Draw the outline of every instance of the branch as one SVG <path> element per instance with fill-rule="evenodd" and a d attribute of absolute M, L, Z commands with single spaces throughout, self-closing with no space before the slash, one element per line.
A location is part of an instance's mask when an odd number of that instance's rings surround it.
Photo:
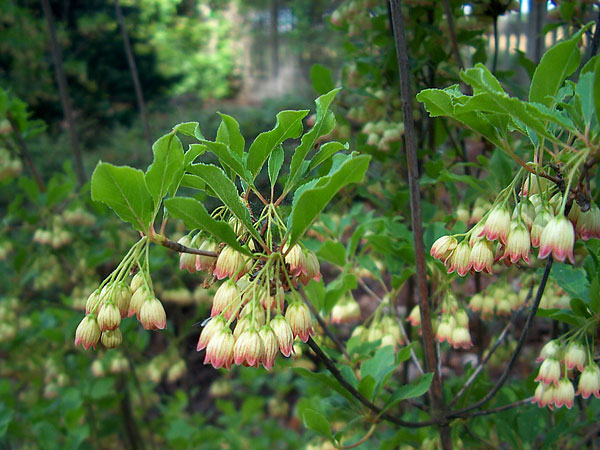
<path fill-rule="evenodd" d="M 203 256 L 216 257 L 220 256 L 218 252 L 207 251 L 188 247 L 181 244 L 177 242 L 172 241 L 167 238 L 163 236 L 165 239 L 159 239 L 152 241 L 163 246 L 170 249 L 180 253 L 186 253 L 199 255 Z"/>
<path fill-rule="evenodd" d="M 508 364 L 496 384 L 487 395 L 480 400 L 469 406 L 459 410 L 451 412 L 447 416 L 448 418 L 463 417 L 467 417 L 469 412 L 480 407 L 495 396 L 495 395 L 505 383 L 520 352 L 535 316 L 545 289 L 552 265 L 553 261 L 552 256 L 549 256 L 542 278 L 535 297 L 533 305 L 514 352 Z"/>
<path fill-rule="evenodd" d="M 441 378 L 436 366 L 436 358 L 427 287 L 427 271 L 424 248 L 418 163 L 412 103 L 413 98 L 410 85 L 410 76 L 409 63 L 402 11 L 400 0 L 390 0 L 391 11 L 400 80 L 400 87 L 403 109 L 403 116 L 405 128 L 404 132 L 410 194 L 411 218 L 411 224 L 413 232 L 417 282 L 416 287 L 420 307 L 423 342 L 423 347 L 425 355 L 425 371 L 434 371 L 431 393 L 434 411 L 434 415 L 443 415 L 445 411 Z M 443 449 L 452 449 L 452 442 L 449 428 L 447 424 L 440 426 L 440 437 Z"/>
<path fill-rule="evenodd" d="M 313 339 L 309 337 L 307 344 L 313 351 L 318 358 L 322 361 L 330 372 L 345 389 L 362 404 L 382 418 L 397 425 L 412 428 L 416 428 L 430 426 L 438 423 L 438 419 L 420 422 L 410 422 L 399 419 L 384 412 L 378 407 L 367 399 L 345 379 L 334 363 L 323 351 Z"/>
<path fill-rule="evenodd" d="M 460 70 L 464 70 L 464 65 L 459 51 L 454 25 L 453 19 L 449 3 L 449 0 L 443 0 L 444 12 L 446 16 L 448 24 L 450 39 L 454 55 Z"/>

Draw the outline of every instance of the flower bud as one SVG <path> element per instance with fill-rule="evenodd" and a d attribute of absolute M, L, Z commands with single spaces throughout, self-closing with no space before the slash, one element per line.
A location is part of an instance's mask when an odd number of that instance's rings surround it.
<path fill-rule="evenodd" d="M 86 315 L 82 320 L 76 329 L 74 345 L 77 346 L 81 343 L 82 347 L 86 350 L 93 346 L 94 349 L 100 337 L 101 331 L 96 318 L 92 315 Z"/>
<path fill-rule="evenodd" d="M 492 271 L 492 266 L 494 259 L 491 242 L 484 239 L 482 239 L 475 243 L 470 254 L 470 258 L 469 260 L 472 267 L 476 272 L 480 272 L 484 271 L 491 275 Z"/>
<path fill-rule="evenodd" d="M 166 314 L 162 304 L 156 297 L 152 297 L 144 301 L 140 310 L 140 321 L 146 330 L 166 329 Z"/>
<path fill-rule="evenodd" d="M 456 325 L 454 318 L 451 316 L 443 316 L 437 330 L 436 335 L 436 339 L 441 343 L 447 341 L 451 344 L 452 338 L 452 334 Z"/>
<path fill-rule="evenodd" d="M 457 245 L 457 241 L 455 237 L 450 235 L 444 235 L 437 239 L 432 246 L 430 252 L 431 256 L 443 262 L 450 256 Z"/>
<path fill-rule="evenodd" d="M 415 305 L 417 306 L 414 306 L 406 320 L 413 326 L 418 327 L 416 326 L 420 326 L 421 322 L 420 310 L 419 305 Z"/>
<path fill-rule="evenodd" d="M 452 331 L 451 339 L 447 341 L 456 349 L 460 348 L 467 349 L 471 348 L 473 346 L 468 328 L 459 325 L 455 328 Z"/>
<path fill-rule="evenodd" d="M 317 255 L 313 251 L 309 250 L 304 251 L 306 263 L 306 274 L 302 273 L 300 275 L 300 279 L 303 284 L 306 285 L 310 282 L 311 278 L 317 282 L 321 280 L 320 266 Z"/>
<path fill-rule="evenodd" d="M 142 272 L 137 272 L 133 277 L 130 284 L 130 289 L 133 295 L 133 293 L 134 293 L 141 287 L 145 284 L 144 276 L 143 276 Z"/>
<path fill-rule="evenodd" d="M 542 234 L 544 229 L 548 223 L 552 220 L 554 216 L 547 210 L 544 207 L 536 216 L 532 225 L 531 234 L 531 243 L 532 247 L 537 248 L 539 247 Z"/>
<path fill-rule="evenodd" d="M 122 342 L 123 339 L 121 330 L 118 328 L 111 331 L 109 330 L 103 331 L 101 337 L 101 341 L 104 346 L 111 349 L 118 347 Z"/>
<path fill-rule="evenodd" d="M 251 301 L 244 306 L 239 314 L 240 318 L 247 317 L 253 318 L 253 323 L 257 326 L 261 326 L 265 324 L 265 312 L 259 302 L 255 301 Z"/>
<path fill-rule="evenodd" d="M 289 357 L 291 352 L 293 348 L 293 342 L 294 338 L 292 329 L 284 317 L 280 313 L 271 320 L 270 325 L 277 338 L 279 348 L 283 356 Z"/>
<path fill-rule="evenodd" d="M 233 335 L 236 341 L 237 340 L 243 332 L 251 326 L 251 317 L 247 315 L 238 320 L 234 329 L 233 334 Z"/>
<path fill-rule="evenodd" d="M 197 351 L 201 351 L 202 349 L 206 348 L 213 336 L 222 329 L 226 327 L 226 320 L 222 317 L 212 317 L 208 322 L 203 328 L 198 341 L 197 346 Z"/>
<path fill-rule="evenodd" d="M 197 255 L 195 263 L 197 271 L 203 271 L 212 272 L 214 269 L 216 264 L 217 258 L 212 256 Z M 209 252 L 218 252 L 218 244 L 209 239 L 205 239 L 200 245 L 198 249 Z"/>
<path fill-rule="evenodd" d="M 214 297 L 211 312 L 211 316 L 215 316 L 224 311 L 225 318 L 229 319 L 233 313 L 237 312 L 237 308 L 232 304 L 235 302 L 239 303 L 241 300 L 241 293 L 236 283 L 231 280 L 223 283 L 217 290 Z"/>
<path fill-rule="evenodd" d="M 585 368 L 580 377 L 578 386 L 577 395 L 581 394 L 585 400 L 593 394 L 596 398 L 600 398 L 600 369 L 594 362 L 590 362 Z"/>
<path fill-rule="evenodd" d="M 235 276 L 236 281 L 241 278 L 244 274 L 248 272 L 248 268 L 245 261 L 245 256 L 241 253 L 226 245 L 221 251 L 217 259 L 215 268 L 213 273 L 216 278 L 220 280 L 229 277 Z"/>
<path fill-rule="evenodd" d="M 533 381 L 541 381 L 546 385 L 553 384 L 558 387 L 558 383 L 560 376 L 561 370 L 559 361 L 553 358 L 546 358 L 543 362 L 539 370 L 538 376 Z"/>
<path fill-rule="evenodd" d="M 567 256 L 571 263 L 574 263 L 573 248 L 575 239 L 573 225 L 566 217 L 560 215 L 553 218 L 546 226 L 543 230 L 540 241 L 539 259 L 545 259 L 551 252 L 556 261 L 564 262 Z"/>
<path fill-rule="evenodd" d="M 592 203 L 589 210 L 580 213 L 576 226 L 576 231 L 582 240 L 586 241 L 591 238 L 595 238 L 600 239 L 600 210 L 596 204 Z M 572 206 L 575 207 L 576 203 Z"/>
<path fill-rule="evenodd" d="M 566 350 L 564 359 L 568 369 L 572 369 L 576 367 L 582 373 L 587 359 L 587 355 L 586 348 L 580 343 L 575 341 L 568 345 Z"/>
<path fill-rule="evenodd" d="M 90 314 L 93 310 L 98 311 L 99 309 L 102 305 L 100 301 L 100 290 L 96 289 L 89 295 L 87 300 L 86 303 L 85 310 L 86 314 Z"/>
<path fill-rule="evenodd" d="M 180 253 L 180 265 L 179 263 L 180 270 L 186 270 L 191 273 L 195 272 L 196 268 L 196 255 L 187 253 Z M 189 235 L 185 235 L 178 240 L 177 243 L 182 245 L 186 247 L 191 247 L 193 240 Z"/>
<path fill-rule="evenodd" d="M 573 385 L 570 380 L 566 376 L 559 381 L 558 386 L 553 393 L 553 403 L 556 407 L 560 408 L 564 405 L 569 409 L 571 409 L 573 405 L 575 392 Z"/>
<path fill-rule="evenodd" d="M 130 288 L 125 282 L 121 281 L 116 286 L 114 290 L 114 296 L 115 302 L 120 313 L 122 319 L 128 316 L 130 302 L 132 296 Z"/>
<path fill-rule="evenodd" d="M 511 221 L 510 214 L 507 209 L 503 206 L 498 205 L 492 210 L 485 223 L 484 229 L 480 234 L 480 236 L 485 236 L 489 241 L 493 241 L 499 239 L 501 243 L 506 244 L 508 235 L 510 230 L 510 225 Z"/>
<path fill-rule="evenodd" d="M 285 257 L 285 263 L 289 265 L 289 271 L 290 275 L 298 277 L 302 275 L 306 276 L 308 274 L 307 269 L 307 264 L 305 255 L 301 248 L 299 244 L 295 244 L 289 251 Z"/>
<path fill-rule="evenodd" d="M 257 367 L 263 359 L 265 352 L 264 344 L 257 330 L 253 327 L 245 330 L 237 339 L 234 346 L 234 363 L 239 365 L 240 364 L 250 367 Z"/>
<path fill-rule="evenodd" d="M 472 267 L 472 263 L 470 259 L 471 251 L 469 244 L 466 240 L 459 243 L 452 253 L 446 260 L 446 266 L 449 262 L 449 265 L 447 273 L 451 273 L 455 271 L 455 269 L 460 276 L 465 276 L 469 271 Z"/>
<path fill-rule="evenodd" d="M 264 354 L 261 362 L 265 368 L 265 369 L 269 370 L 273 367 L 277 353 L 279 349 L 278 339 L 273 329 L 268 325 L 266 325 L 260 328 L 259 333 L 261 339 L 264 345 Z"/>
<path fill-rule="evenodd" d="M 121 315 L 117 306 L 113 303 L 104 303 L 98 315 L 98 324 L 101 331 L 113 330 L 119 327 L 121 320 Z"/>
<path fill-rule="evenodd" d="M 481 311 L 483 303 L 484 297 L 480 294 L 478 293 L 474 295 L 473 296 L 469 302 L 469 307 L 472 311 L 477 312 Z"/>
<path fill-rule="evenodd" d="M 531 230 L 534 220 L 536 216 L 535 207 L 532 203 L 528 198 L 523 198 L 519 204 L 515 207 L 513 211 L 512 217 L 513 221 L 519 217 L 524 223 L 528 230 Z"/>
<path fill-rule="evenodd" d="M 286 321 L 288 322 L 292 330 L 294 337 L 298 336 L 304 342 L 308 341 L 309 335 L 314 335 L 314 333 L 310 311 L 307 305 L 301 302 L 297 301 L 288 306 L 285 316 Z"/>
<path fill-rule="evenodd" d="M 518 223 L 512 225 L 508 238 L 504 254 L 499 258 L 502 260 L 508 257 L 512 265 L 516 263 L 522 258 L 526 263 L 530 264 L 529 251 L 530 253 L 531 244 L 530 233 L 524 225 Z"/>
<path fill-rule="evenodd" d="M 204 364 L 211 364 L 217 369 L 222 367 L 230 369 L 234 358 L 234 349 L 235 341 L 232 332 L 228 327 L 224 327 L 216 332 L 214 336 L 210 340 L 206 349 Z"/>
<path fill-rule="evenodd" d="M 346 323 L 354 321 L 360 319 L 361 315 L 360 307 L 357 301 L 350 295 L 344 297 L 332 308 L 331 315 L 331 321 L 333 324 L 340 323 Z"/>
<path fill-rule="evenodd" d="M 133 294 L 130 301 L 129 306 L 128 317 L 132 317 L 135 313 L 139 321 L 140 316 L 140 312 L 143 304 L 146 300 L 152 297 L 152 294 L 149 289 L 146 285 L 141 285 Z"/>

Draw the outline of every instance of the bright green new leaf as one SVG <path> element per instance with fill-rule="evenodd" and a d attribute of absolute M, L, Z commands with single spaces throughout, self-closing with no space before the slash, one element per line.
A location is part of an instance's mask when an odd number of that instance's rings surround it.
<path fill-rule="evenodd" d="M 153 216 L 154 204 L 150 193 L 146 185 L 144 174 L 141 170 L 126 166 L 118 167 L 106 162 L 99 162 L 92 175 L 91 184 L 91 195 L 93 200 L 104 203 L 114 210 L 121 219 L 132 224 L 139 231 L 147 233 Z"/>
<path fill-rule="evenodd" d="M 553 264 L 550 276 L 554 281 L 572 297 L 576 298 L 580 298 L 587 302 L 590 300 L 589 284 L 584 269 L 580 268 L 576 268 L 571 265 L 557 262 Z"/>
<path fill-rule="evenodd" d="M 308 170 L 311 171 L 320 165 L 336 153 L 341 150 L 349 150 L 349 143 L 343 144 L 336 141 L 331 141 L 333 142 L 328 142 L 322 145 L 312 159 L 311 159 Z"/>
<path fill-rule="evenodd" d="M 186 167 L 194 162 L 198 156 L 200 156 L 205 153 L 209 149 L 205 145 L 201 144 L 190 144 L 188 150 L 184 156 L 184 163 Z"/>
<path fill-rule="evenodd" d="M 589 27 L 584 27 L 574 36 L 568 40 L 558 43 L 546 51 L 536 69 L 530 86 L 529 97 L 529 101 L 543 104 L 549 107 L 553 106 L 553 99 L 556 95 L 566 79 L 568 77 L 576 71 L 579 66 L 581 57 L 579 49 L 577 45 L 582 35 Z"/>
<path fill-rule="evenodd" d="M 256 178 L 271 152 L 286 139 L 295 138 L 300 136 L 303 128 L 302 123 L 302 119 L 308 114 L 308 110 L 295 111 L 289 110 L 278 112 L 275 126 L 272 130 L 259 134 L 251 145 L 247 154 L 246 166 L 252 175 L 252 178 Z"/>
<path fill-rule="evenodd" d="M 396 367 L 396 363 L 393 346 L 387 344 L 387 346 L 380 348 L 372 358 L 363 362 L 361 366 L 361 379 L 369 376 L 373 377 L 375 384 L 374 394 L 376 395 L 381 386 Z"/>
<path fill-rule="evenodd" d="M 239 156 L 226 144 L 219 142 L 205 141 L 201 142 L 213 153 L 217 156 L 222 165 L 231 169 L 242 179 L 248 181 L 250 177 L 247 176 L 245 168 Z"/>
<path fill-rule="evenodd" d="M 271 186 L 275 186 L 279 173 L 284 161 L 284 151 L 281 145 L 273 151 L 269 157 L 268 164 L 268 173 Z"/>
<path fill-rule="evenodd" d="M 297 191 L 292 204 L 292 212 L 289 218 L 287 231 L 289 236 L 288 245 L 293 246 L 340 189 L 349 184 L 362 181 L 369 164 L 370 156 L 364 155 L 334 155 L 333 160 L 333 166 L 329 174 L 304 186 Z"/>
<path fill-rule="evenodd" d="M 306 408 L 304 411 L 303 420 L 306 426 L 318 434 L 325 437 L 331 439 L 333 438 L 330 427 L 329 423 L 324 415 L 317 411 L 312 409 Z"/>
<path fill-rule="evenodd" d="M 486 66 L 478 62 L 474 67 L 461 72 L 460 77 L 464 82 L 470 85 L 474 88 L 474 95 L 481 91 L 486 92 L 493 92 L 501 94 L 505 94 L 505 92 L 497 78 L 492 74 Z"/>
<path fill-rule="evenodd" d="M 216 166 L 208 164 L 195 164 L 189 167 L 188 171 L 193 174 L 201 178 L 215 193 L 229 209 L 240 221 L 251 234 L 254 237 L 260 242 L 262 242 L 262 238 L 255 229 L 250 218 L 247 208 L 243 205 L 236 187 L 234 183 L 228 178 L 222 169 Z"/>
<path fill-rule="evenodd" d="M 189 174 L 185 174 L 182 178 L 181 182 L 181 186 L 187 187 L 200 190 L 204 190 L 206 187 L 206 183 L 199 177 L 195 175 Z"/>
<path fill-rule="evenodd" d="M 199 123 L 197 122 L 186 122 L 175 125 L 173 128 L 173 132 L 179 132 L 185 135 L 199 139 L 204 139 L 200 130 Z"/>
<path fill-rule="evenodd" d="M 174 132 L 172 132 L 158 139 L 153 145 L 154 161 L 148 168 L 145 175 L 146 184 L 154 200 L 155 205 L 158 206 L 163 197 L 167 194 L 171 185 L 175 182 L 179 183 L 182 175 L 182 168 L 184 160 L 184 154 L 181 142 Z"/>
<path fill-rule="evenodd" d="M 222 121 L 217 131 L 216 141 L 227 145 L 235 155 L 241 159 L 244 153 L 245 145 L 245 141 L 240 131 L 239 124 L 233 117 L 222 113 L 217 113 L 222 117 Z"/>
<path fill-rule="evenodd" d="M 320 248 L 317 252 L 318 256 L 339 266 L 344 266 L 346 262 L 346 250 L 343 244 L 339 241 L 335 241 L 327 240 Z"/>
<path fill-rule="evenodd" d="M 294 184 L 299 173 L 301 165 L 309 151 L 313 148 L 316 140 L 320 137 L 331 132 L 335 125 L 335 117 L 333 113 L 329 111 L 329 107 L 337 94 L 342 88 L 337 88 L 321 96 L 316 99 L 316 115 L 315 124 L 311 130 L 302 136 L 300 145 L 295 150 L 290 165 L 290 171 L 285 190 Z"/>
<path fill-rule="evenodd" d="M 310 70 L 309 75 L 312 85 L 316 92 L 320 95 L 324 94 L 334 89 L 334 84 L 330 69 L 320 64 L 316 63 L 317 64 L 313 64 Z"/>
<path fill-rule="evenodd" d="M 372 399 L 375 392 L 376 384 L 377 384 L 375 380 L 372 375 L 368 375 L 362 378 L 358 384 L 357 389 L 365 398 L 373 400 Z"/>
<path fill-rule="evenodd" d="M 382 414 L 384 412 L 401 401 L 406 399 L 415 398 L 423 395 L 429 390 L 433 377 L 433 373 L 427 373 L 420 378 L 415 382 L 396 389 L 394 393 L 382 410 Z"/>
<path fill-rule="evenodd" d="M 600 123 L 600 58 L 599 56 L 595 64 L 594 75 L 593 90 L 594 104 L 596 116 L 597 121 Z"/>
<path fill-rule="evenodd" d="M 184 197 L 176 197 L 165 200 L 165 206 L 170 215 L 183 221 L 185 225 L 188 229 L 201 229 L 211 234 L 220 241 L 245 254 L 251 254 L 244 248 L 243 248 L 237 240 L 237 235 L 228 223 L 216 220 L 210 216 L 203 204 L 194 198 Z"/>

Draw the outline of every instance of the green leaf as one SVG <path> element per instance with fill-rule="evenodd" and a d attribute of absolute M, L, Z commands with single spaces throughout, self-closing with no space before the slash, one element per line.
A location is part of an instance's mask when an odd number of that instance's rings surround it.
<path fill-rule="evenodd" d="M 321 96 L 316 99 L 316 115 L 315 124 L 311 130 L 302 136 L 300 145 L 295 150 L 290 165 L 290 171 L 285 190 L 294 184 L 299 173 L 300 168 L 309 151 L 313 148 L 316 140 L 323 135 L 330 133 L 333 129 L 335 125 L 335 117 L 333 113 L 328 110 L 330 105 L 341 88 L 337 88 Z"/>
<path fill-rule="evenodd" d="M 237 240 L 237 235 L 228 223 L 216 220 L 210 216 L 203 204 L 194 198 L 184 197 L 176 197 L 165 200 L 165 206 L 170 215 L 183 221 L 185 225 L 188 229 L 200 229 L 209 233 L 219 240 L 230 246 L 236 250 L 245 254 L 250 254 Z"/>
<path fill-rule="evenodd" d="M 185 122 L 176 125 L 172 128 L 174 132 L 179 132 L 185 135 L 196 138 L 199 140 L 204 139 L 200 130 L 198 122 Z"/>
<path fill-rule="evenodd" d="M 478 62 L 474 67 L 461 72 L 460 75 L 461 79 L 474 88 L 474 95 L 481 91 L 486 92 L 492 92 L 501 94 L 505 94 L 505 92 L 497 79 L 486 66 Z"/>
<path fill-rule="evenodd" d="M 595 65 L 594 74 L 593 91 L 594 105 L 597 121 L 600 122 L 600 56 L 598 58 Z"/>
<path fill-rule="evenodd" d="M 286 139 L 295 138 L 300 136 L 303 128 L 302 123 L 302 119 L 308 114 L 308 110 L 295 111 L 289 110 L 278 112 L 275 126 L 272 130 L 259 134 L 249 148 L 247 156 L 246 167 L 255 179 L 271 152 Z"/>
<path fill-rule="evenodd" d="M 335 391 L 347 400 L 352 404 L 356 404 L 357 400 L 340 384 L 338 380 L 326 374 L 317 372 L 312 372 L 304 368 L 294 368 L 293 370 L 300 375 L 304 377 L 312 380 L 316 380 Z"/>
<path fill-rule="evenodd" d="M 145 175 L 146 185 L 154 200 L 155 205 L 158 206 L 163 198 L 167 193 L 172 184 L 180 181 L 182 174 L 182 169 L 184 161 L 184 154 L 181 142 L 174 132 L 160 137 L 152 146 L 154 157 L 153 163 L 148 168 Z"/>
<path fill-rule="evenodd" d="M 195 175 L 189 174 L 185 174 L 182 178 L 180 185 L 182 186 L 200 190 L 205 190 L 206 184 L 201 178 Z"/>
<path fill-rule="evenodd" d="M 221 117 L 222 121 L 217 131 L 216 141 L 227 145 L 240 160 L 244 153 L 245 145 L 245 141 L 240 131 L 239 124 L 233 117 L 222 113 L 218 113 Z"/>
<path fill-rule="evenodd" d="M 293 246 L 340 189 L 349 184 L 362 181 L 369 164 L 370 156 L 364 155 L 335 155 L 333 159 L 334 163 L 329 174 L 304 186 L 297 191 L 292 203 L 292 212 L 288 221 L 288 245 Z"/>
<path fill-rule="evenodd" d="M 99 162 L 92 175 L 91 184 L 91 196 L 93 200 L 104 203 L 114 210 L 121 219 L 132 224 L 139 231 L 147 233 L 153 214 L 153 202 L 152 197 L 146 185 L 144 174 L 141 170 L 126 166 L 118 167 L 106 162 Z"/>
<path fill-rule="evenodd" d="M 229 209 L 242 223 L 254 238 L 262 243 L 262 238 L 255 229 L 250 218 L 248 211 L 241 201 L 236 187 L 232 181 L 228 178 L 221 168 L 208 164 L 194 164 L 188 169 L 191 173 L 200 177 L 215 193 Z"/>
<path fill-rule="evenodd" d="M 587 127 L 589 127 L 592 120 L 592 116 L 595 110 L 594 97 L 594 74 L 592 73 L 580 75 L 575 91 L 581 103 L 581 111 Z"/>
<path fill-rule="evenodd" d="M 358 385 L 357 389 L 362 395 L 368 399 L 372 400 L 375 391 L 376 383 L 375 379 L 371 375 L 367 375 L 361 379 Z"/>
<path fill-rule="evenodd" d="M 316 63 L 317 64 L 313 64 L 310 70 L 309 75 L 312 85 L 316 92 L 320 95 L 324 94 L 334 89 L 334 84 L 330 69 L 320 64 Z"/>
<path fill-rule="evenodd" d="M 231 169 L 242 179 L 250 183 L 250 178 L 247 174 L 241 159 L 237 155 L 237 154 L 230 149 L 228 145 L 220 142 L 202 141 L 203 144 L 213 153 L 217 156 L 221 164 Z"/>
<path fill-rule="evenodd" d="M 373 377 L 375 384 L 374 394 L 376 395 L 379 389 L 386 379 L 394 370 L 397 367 L 394 352 L 393 346 L 389 345 L 379 349 L 372 358 L 363 362 L 361 366 L 361 379 L 369 376 Z"/>
<path fill-rule="evenodd" d="M 317 252 L 318 256 L 339 266 L 344 266 L 346 262 L 346 250 L 344 246 L 341 242 L 328 240 L 323 244 Z"/>
<path fill-rule="evenodd" d="M 586 304 L 580 299 L 578 298 L 573 298 L 570 302 L 571 309 L 573 313 L 585 319 L 589 318 L 591 315 Z"/>
<path fill-rule="evenodd" d="M 341 150 L 349 150 L 349 143 L 343 144 L 336 141 L 331 141 L 333 142 L 328 142 L 322 145 L 312 159 L 311 159 L 308 170 L 311 171 L 320 165 L 336 153 Z"/>
<path fill-rule="evenodd" d="M 587 279 L 585 271 L 581 268 L 574 268 L 573 266 L 559 262 L 553 264 L 550 276 L 563 289 L 572 297 L 583 299 L 586 303 L 590 301 L 589 288 L 589 283 Z"/>
<path fill-rule="evenodd" d="M 429 390 L 433 377 L 433 373 L 427 373 L 414 382 L 397 388 L 382 410 L 382 413 L 403 400 L 411 398 L 415 398 L 423 395 Z"/>
<path fill-rule="evenodd" d="M 553 99 L 556 95 L 566 79 L 568 77 L 576 71 L 579 66 L 581 57 L 579 49 L 577 45 L 582 35 L 589 26 L 583 28 L 574 36 L 569 40 L 556 44 L 543 55 L 534 73 L 530 87 L 529 96 L 529 100 L 533 102 L 537 102 L 545 105 L 551 107 L 554 101 Z"/>
<path fill-rule="evenodd" d="M 272 152 L 269 158 L 268 163 L 268 173 L 271 186 L 275 186 L 277 180 L 279 175 L 280 170 L 284 161 L 284 151 L 282 146 L 280 145 Z"/>
<path fill-rule="evenodd" d="M 186 167 L 194 162 L 198 156 L 200 156 L 205 153 L 209 149 L 205 145 L 201 144 L 190 144 L 188 150 L 184 156 L 184 163 Z"/>
<path fill-rule="evenodd" d="M 326 289 L 324 309 L 326 313 L 330 312 L 333 307 L 344 294 L 349 291 L 357 288 L 357 277 L 353 274 L 344 272 L 343 274 L 327 285 Z"/>
<path fill-rule="evenodd" d="M 331 431 L 330 425 L 325 416 L 319 412 L 310 408 L 306 408 L 304 411 L 303 420 L 305 425 L 312 430 L 318 434 L 327 438 L 332 439 L 333 437 Z"/>

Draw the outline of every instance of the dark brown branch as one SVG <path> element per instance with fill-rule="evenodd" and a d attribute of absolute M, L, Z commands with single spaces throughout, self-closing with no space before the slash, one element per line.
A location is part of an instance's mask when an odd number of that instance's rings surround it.
<path fill-rule="evenodd" d="M 18 124 L 10 112 L 7 111 L 6 116 L 10 124 L 20 151 L 20 155 L 25 164 L 28 168 L 37 184 L 41 192 L 45 192 L 46 188 L 44 183 L 33 161 L 30 154 L 26 143 L 20 131 Z"/>
<path fill-rule="evenodd" d="M 417 282 L 416 289 L 420 307 L 422 332 L 425 357 L 425 370 L 434 372 L 431 392 L 433 407 L 433 416 L 443 416 L 445 411 L 441 378 L 437 369 L 434 342 L 426 280 L 427 273 L 423 235 L 418 163 L 412 105 L 413 98 L 410 85 L 410 75 L 408 55 L 401 5 L 400 0 L 390 0 L 391 11 L 400 80 L 400 87 L 403 109 L 403 116 L 405 128 L 404 132 L 410 194 L 411 216 L 411 223 L 413 232 Z M 440 437 L 443 449 L 452 449 L 452 443 L 449 426 L 444 422 L 440 427 Z"/>
<path fill-rule="evenodd" d="M 436 424 L 438 420 L 432 420 L 420 422 L 410 422 L 399 419 L 387 413 L 381 413 L 381 409 L 367 399 L 345 379 L 332 360 L 327 356 L 313 339 L 309 337 L 307 344 L 313 351 L 316 355 L 325 365 L 330 372 L 345 389 L 362 404 L 385 420 L 401 426 L 412 428 L 416 428 L 430 426 Z"/>
<path fill-rule="evenodd" d="M 510 409 L 527 404 L 530 404 L 533 398 L 534 397 L 530 397 L 508 404 L 498 407 L 480 411 L 475 411 L 468 416 L 473 417 L 489 415 L 504 411 Z"/>
<path fill-rule="evenodd" d="M 163 240 L 157 241 L 156 242 L 165 247 L 180 253 L 186 253 L 200 255 L 202 256 L 215 257 L 215 258 L 219 256 L 219 253 L 215 252 L 202 250 L 188 247 L 181 244 L 177 242 L 172 241 L 167 238 Z"/>
<path fill-rule="evenodd" d="M 118 0 L 115 0 L 115 10 L 123 41 L 127 60 L 130 70 L 139 109 L 146 139 L 150 148 L 152 148 L 152 140 L 142 89 L 136 64 L 129 38 L 124 17 Z"/>
<path fill-rule="evenodd" d="M 552 256 L 549 256 L 544 272 L 533 303 L 532 308 L 522 332 L 514 352 L 507 366 L 493 388 L 489 392 L 489 393 L 480 400 L 469 406 L 459 410 L 451 412 L 447 416 L 448 418 L 467 417 L 474 414 L 467 414 L 471 411 L 478 408 L 494 397 L 497 392 L 499 391 L 506 381 L 518 357 L 526 339 L 530 328 L 535 316 L 545 289 L 552 265 L 553 261 Z"/>
<path fill-rule="evenodd" d="M 462 60 L 459 50 L 456 35 L 452 14 L 449 2 L 449 0 L 443 0 L 444 13 L 445 13 L 448 25 L 450 39 L 454 55 L 458 66 L 460 70 L 464 70 L 465 67 Z"/>
<path fill-rule="evenodd" d="M 86 176 L 83 165 L 81 152 L 79 146 L 79 141 L 72 109 L 72 105 L 68 90 L 68 87 L 62 61 L 62 52 L 57 40 L 53 14 L 48 0 L 41 0 L 43 12 L 47 23 L 50 45 L 54 66 L 54 70 L 59 90 L 59 94 L 63 111 L 69 132 L 73 156 L 75 164 L 75 171 L 77 176 L 78 184 L 81 187 L 86 182 Z"/>

